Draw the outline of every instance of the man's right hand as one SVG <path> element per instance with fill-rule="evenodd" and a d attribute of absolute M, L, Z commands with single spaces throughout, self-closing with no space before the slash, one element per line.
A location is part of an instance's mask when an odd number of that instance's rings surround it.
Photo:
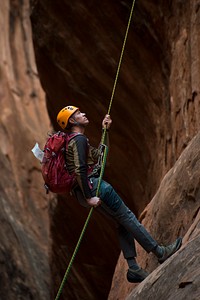
<path fill-rule="evenodd" d="M 99 206 L 101 203 L 101 201 L 99 197 L 93 197 L 85 200 L 87 201 L 87 202 L 90 206 L 95 207 Z"/>
<path fill-rule="evenodd" d="M 102 122 L 102 128 L 109 129 L 111 125 L 112 121 L 111 117 L 109 117 L 111 116 L 107 114 L 104 118 Z"/>

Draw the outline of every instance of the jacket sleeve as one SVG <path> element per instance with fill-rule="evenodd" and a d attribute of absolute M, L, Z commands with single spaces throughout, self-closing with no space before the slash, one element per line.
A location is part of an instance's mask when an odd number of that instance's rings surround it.
<path fill-rule="evenodd" d="M 100 149 L 98 148 L 94 148 L 96 147 L 89 146 L 89 154 L 93 160 L 94 163 L 97 162 L 98 158 L 100 154 Z"/>
<path fill-rule="evenodd" d="M 86 136 L 82 135 L 79 135 L 74 138 L 75 143 L 73 147 L 74 153 L 74 161 L 76 178 L 85 198 L 90 198 L 92 197 L 91 190 L 89 186 L 87 175 L 88 165 L 87 166 L 88 148 L 88 142 Z"/>

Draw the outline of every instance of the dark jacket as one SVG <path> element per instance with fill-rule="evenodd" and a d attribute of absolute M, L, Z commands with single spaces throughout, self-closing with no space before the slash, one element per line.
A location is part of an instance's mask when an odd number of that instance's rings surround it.
<path fill-rule="evenodd" d="M 78 134 L 72 139 L 70 141 L 68 145 L 67 158 L 67 165 L 69 173 L 71 174 L 75 172 L 77 181 L 82 191 L 85 198 L 90 198 L 92 197 L 91 190 L 88 179 L 88 169 L 96 164 L 100 153 L 100 150 L 91 146 L 86 136 L 82 134 Z"/>

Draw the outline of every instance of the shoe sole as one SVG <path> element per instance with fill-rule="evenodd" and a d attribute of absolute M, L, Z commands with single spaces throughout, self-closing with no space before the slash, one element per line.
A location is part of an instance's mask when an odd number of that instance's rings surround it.
<path fill-rule="evenodd" d="M 133 272 L 128 271 L 127 276 L 127 280 L 131 283 L 139 283 L 143 281 L 149 274 L 147 272 L 144 276 L 137 274 L 136 274 Z"/>
<path fill-rule="evenodd" d="M 127 277 L 128 282 L 133 283 L 140 283 L 146 278 L 138 278 L 135 276 L 134 278 L 134 276 L 130 278 Z"/>

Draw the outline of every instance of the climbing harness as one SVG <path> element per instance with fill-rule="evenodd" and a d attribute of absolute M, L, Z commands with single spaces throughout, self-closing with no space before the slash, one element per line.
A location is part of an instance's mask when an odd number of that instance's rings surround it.
<path fill-rule="evenodd" d="M 94 208 L 92 206 L 91 208 L 88 215 L 82 230 L 74 251 L 63 278 L 56 296 L 55 300 L 58 300 L 61 294 L 69 273 L 74 260 L 79 248 L 81 242 L 85 232 L 90 219 Z M 117 70 L 113 87 L 109 105 L 107 114 L 109 115 L 111 110 L 112 105 L 115 92 L 118 78 L 123 56 L 126 43 L 128 35 L 130 25 L 133 13 L 135 2 L 135 0 L 133 0 L 129 18 L 123 44 L 119 61 Z M 102 165 L 100 173 L 97 187 L 96 196 L 98 196 L 100 187 L 104 172 L 105 168 L 108 151 L 108 147 L 106 147 L 103 157 Z M 102 134 L 101 143 L 104 144 L 106 135 L 106 128 L 104 128 Z"/>

